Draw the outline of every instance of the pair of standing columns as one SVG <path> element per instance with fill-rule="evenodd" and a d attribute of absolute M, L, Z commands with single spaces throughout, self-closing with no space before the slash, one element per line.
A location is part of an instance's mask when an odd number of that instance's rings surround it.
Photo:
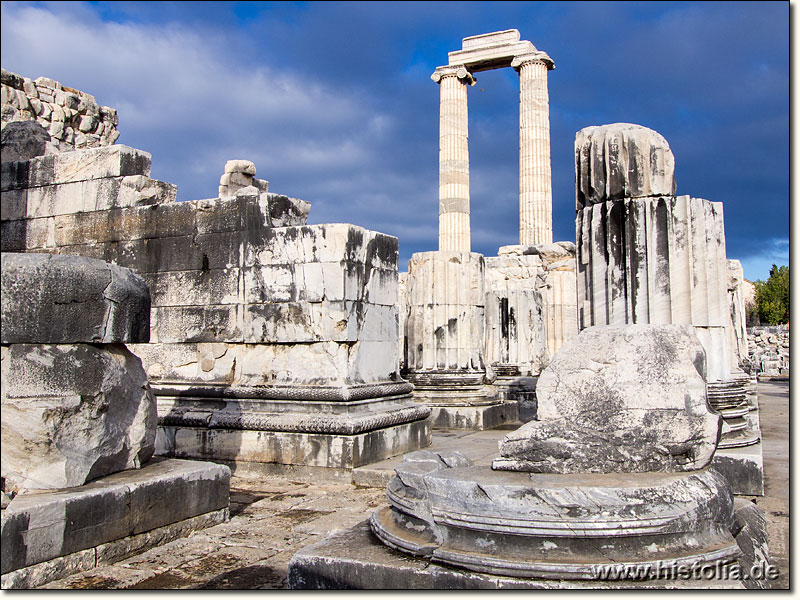
<path fill-rule="evenodd" d="M 520 76 L 520 245 L 552 243 L 552 201 L 549 123 L 549 100 L 547 86 L 547 71 L 553 68 L 553 62 L 543 51 L 514 57 L 511 65 Z M 447 66 L 437 68 L 431 78 L 440 85 L 440 119 L 439 250 L 470 251 L 468 118 L 467 97 L 467 84 L 473 85 L 476 81 L 465 66 Z"/>

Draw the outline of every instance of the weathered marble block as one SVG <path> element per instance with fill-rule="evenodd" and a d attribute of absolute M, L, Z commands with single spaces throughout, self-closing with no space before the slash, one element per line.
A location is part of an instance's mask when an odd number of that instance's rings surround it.
<path fill-rule="evenodd" d="M 140 360 L 128 351 L 122 342 L 146 342 L 149 337 L 150 296 L 143 281 L 126 268 L 83 257 L 3 253 L 2 260 L 2 471 L 7 491 L 27 488 L 46 489 L 79 486 L 87 481 L 122 470 L 140 467 L 154 452 L 156 405 Z"/>
<path fill-rule="evenodd" d="M 35 254 L 2 253 L 2 318 L 3 324 L 0 342 L 4 344 L 35 343 L 67 344 L 72 343 L 113 343 L 146 342 L 150 334 L 150 294 L 144 281 L 129 269 L 92 258 Z"/>
<path fill-rule="evenodd" d="M 31 188 L 113 177 L 142 175 L 149 178 L 152 155 L 148 153 L 122 145 L 115 145 L 70 152 L 39 156 L 27 161 L 11 162 L 3 161 L 0 190 L 5 191 L 11 189 Z"/>
<path fill-rule="evenodd" d="M 624 122 L 596 127 L 587 127 L 577 133 L 575 144 L 576 188 L 577 206 L 578 210 L 594 204 L 611 200 L 674 195 L 676 190 L 674 175 L 674 157 L 665 139 L 659 133 L 641 126 Z"/>
<path fill-rule="evenodd" d="M 7 491 L 23 489 L 53 489 L 79 486 L 93 479 L 122 470 L 139 468 L 150 459 L 154 451 L 156 420 L 156 405 L 140 360 L 120 344 L 97 345 L 87 344 L 13 344 L 2 348 L 2 471 Z"/>
<path fill-rule="evenodd" d="M 500 446 L 501 456 L 493 462 L 493 469 L 554 473 L 674 472 L 702 469 L 709 464 L 717 446 L 722 418 L 708 406 L 705 381 L 705 352 L 690 327 L 627 325 L 588 328 L 565 344 L 542 374 L 537 385 L 538 419 L 505 436 Z"/>

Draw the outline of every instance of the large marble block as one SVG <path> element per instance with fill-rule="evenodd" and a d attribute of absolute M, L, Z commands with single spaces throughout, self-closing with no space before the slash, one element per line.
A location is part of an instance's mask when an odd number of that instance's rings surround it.
<path fill-rule="evenodd" d="M 709 463 L 715 451 L 721 425 L 721 417 L 710 409 L 707 401 L 705 379 L 705 352 L 690 327 L 667 325 L 662 326 L 628 325 L 588 328 L 565 344 L 539 378 L 537 387 L 538 419 L 505 436 L 500 447 L 501 457 L 494 461 L 493 468 L 547 473 L 671 472 L 701 469 Z"/>
<path fill-rule="evenodd" d="M 50 489 L 79 486 L 95 478 L 122 470 L 138 468 L 148 461 L 154 451 L 156 420 L 156 405 L 140 360 L 120 344 L 99 345 L 85 344 L 13 344 L 2 348 L 2 469 L 6 490 L 31 489 Z"/>
<path fill-rule="evenodd" d="M 148 341 L 150 334 L 150 294 L 145 282 L 129 269 L 92 258 L 43 254 L 2 253 L 1 301 L 3 326 L 0 341 L 4 344 L 31 343 L 67 344 L 72 343 L 127 343 Z"/>

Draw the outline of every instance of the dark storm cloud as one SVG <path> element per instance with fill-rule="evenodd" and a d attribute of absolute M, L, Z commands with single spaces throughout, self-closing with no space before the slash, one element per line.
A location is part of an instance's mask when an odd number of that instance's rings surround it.
<path fill-rule="evenodd" d="M 438 88 L 428 77 L 465 36 L 513 27 L 554 58 L 557 67 L 549 76 L 555 240 L 574 240 L 574 135 L 582 127 L 620 121 L 639 123 L 662 132 L 675 153 L 678 192 L 724 202 L 728 255 L 743 260 L 746 278 L 766 278 L 771 262 L 788 262 L 788 3 L 417 2 L 382 3 L 177 3 L 104 2 L 87 4 L 5 3 L 2 10 L 2 66 L 29 77 L 44 75 L 94 94 L 100 102 L 119 109 L 121 142 L 153 153 L 153 176 L 179 184 L 180 200 L 214 196 L 224 162 L 231 158 L 251 158 L 272 189 L 312 201 L 311 222 L 350 222 L 395 235 L 400 239 L 402 270 L 412 252 L 437 248 Z M 489 254 L 518 239 L 518 78 L 512 70 L 478 74 L 478 84 L 469 90 L 473 250 Z"/>

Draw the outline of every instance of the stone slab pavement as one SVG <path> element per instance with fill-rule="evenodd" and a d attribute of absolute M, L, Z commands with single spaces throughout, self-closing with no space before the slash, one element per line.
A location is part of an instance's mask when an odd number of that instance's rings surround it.
<path fill-rule="evenodd" d="M 78 574 L 44 585 L 42 589 L 285 589 L 287 584 L 288 562 L 296 551 L 333 533 L 353 526 L 367 518 L 379 506 L 385 504 L 384 482 L 399 458 L 372 465 L 353 476 L 362 486 L 339 483 L 309 484 L 275 476 L 252 481 L 235 477 L 231 481 L 231 520 L 111 565 Z M 766 513 L 771 554 L 780 574 L 773 587 L 789 589 L 789 382 L 760 382 L 759 394 L 766 486 L 766 495 L 755 500 Z M 500 429 L 478 432 L 435 430 L 433 448 L 440 450 L 459 449 L 480 464 L 490 462 L 497 450 L 497 442 L 513 425 Z"/>

